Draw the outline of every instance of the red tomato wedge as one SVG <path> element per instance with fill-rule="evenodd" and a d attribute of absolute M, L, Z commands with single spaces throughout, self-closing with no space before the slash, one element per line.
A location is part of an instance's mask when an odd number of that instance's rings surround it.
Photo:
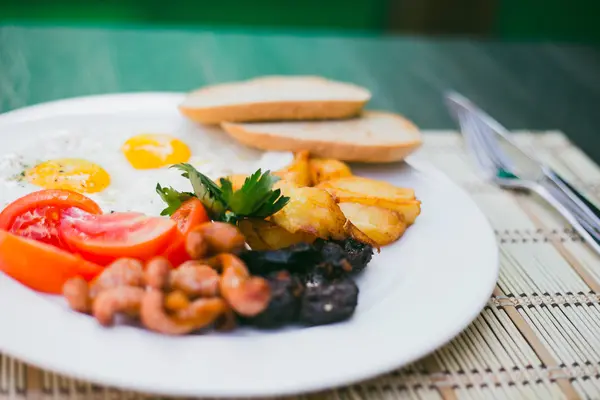
<path fill-rule="evenodd" d="M 101 214 L 102 210 L 94 201 L 78 193 L 66 190 L 40 190 L 21 197 L 6 207 L 0 214 L 0 230 L 8 231 L 17 235 L 47 243 L 61 248 L 65 247 L 59 235 L 58 226 L 60 222 L 62 211 L 68 208 L 75 207 L 92 214 Z"/>
<path fill-rule="evenodd" d="M 86 259 L 100 264 L 105 265 L 121 257 L 131 257 L 145 261 L 162 252 L 167 246 L 177 232 L 177 226 L 174 221 L 163 217 L 154 217 L 132 212 L 97 215 L 86 213 L 80 210 L 72 208 L 63 212 L 60 227 L 60 234 L 72 252 L 77 253 Z"/>
<path fill-rule="evenodd" d="M 9 276 L 32 289 L 42 292 L 53 294 L 60 294 L 64 283 L 69 279 L 76 276 L 80 276 L 86 280 L 90 280 L 98 275 L 104 269 L 100 266 L 85 260 L 80 257 L 50 245 L 18 236 L 5 231 L 0 230 L 0 270 Z"/>
<path fill-rule="evenodd" d="M 190 259 L 185 249 L 185 237 L 190 230 L 196 226 L 210 220 L 201 202 L 196 198 L 192 198 L 181 205 L 179 209 L 170 217 L 176 222 L 178 230 L 172 241 L 162 255 L 168 259 L 175 267 Z"/>

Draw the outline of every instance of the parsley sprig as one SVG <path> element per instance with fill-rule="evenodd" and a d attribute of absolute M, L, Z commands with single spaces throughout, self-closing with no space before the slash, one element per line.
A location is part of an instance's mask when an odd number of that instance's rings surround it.
<path fill-rule="evenodd" d="M 164 216 L 167 215 L 171 215 L 186 201 L 195 196 L 195 193 L 185 192 L 179 192 L 171 187 L 163 187 L 159 184 L 157 184 L 156 189 L 162 200 L 167 204 L 167 208 L 163 209 L 160 215 Z"/>
<path fill-rule="evenodd" d="M 181 163 L 170 167 L 183 171 L 182 176 L 190 180 L 194 192 L 180 192 L 170 187 L 162 187 L 158 183 L 156 190 L 167 206 L 160 215 L 170 215 L 178 209 L 181 204 L 193 196 L 197 197 L 205 207 L 211 219 L 218 221 L 230 222 L 235 224 L 238 220 L 246 218 L 265 218 L 281 210 L 288 203 L 289 198 L 282 195 L 279 189 L 273 190 L 273 185 L 280 179 L 267 171 L 263 173 L 260 169 L 247 178 L 240 189 L 234 191 L 230 179 L 220 178 L 220 186 L 209 178 L 198 171 L 191 164 Z"/>

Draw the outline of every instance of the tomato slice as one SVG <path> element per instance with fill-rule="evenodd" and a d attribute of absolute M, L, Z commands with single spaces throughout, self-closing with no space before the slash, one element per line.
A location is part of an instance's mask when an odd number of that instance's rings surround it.
<path fill-rule="evenodd" d="M 71 208 L 63 212 L 60 227 L 60 233 L 71 251 L 79 254 L 86 259 L 100 264 L 105 265 L 121 257 L 131 257 L 145 261 L 158 254 L 166 247 L 177 231 L 176 223 L 172 220 L 162 217 L 147 216 L 139 213 L 118 213 L 98 215 L 87 213 L 80 210 Z"/>
<path fill-rule="evenodd" d="M 80 276 L 86 280 L 90 280 L 98 275 L 104 269 L 100 266 L 85 260 L 78 256 L 44 243 L 22 237 L 0 230 L 0 270 L 9 276 L 32 289 L 42 292 L 53 294 L 60 294 L 64 283 L 69 279 L 76 276 Z"/>
<path fill-rule="evenodd" d="M 183 233 L 187 233 L 194 227 L 202 223 L 209 221 L 209 218 L 203 205 L 199 199 L 193 197 L 182 204 L 171 217 L 177 224 L 179 231 Z"/>
<path fill-rule="evenodd" d="M 162 255 L 167 258 L 175 267 L 190 259 L 185 249 L 185 237 L 190 230 L 196 226 L 210 220 L 203 205 L 198 198 L 193 198 L 183 203 L 171 217 L 177 224 L 178 231 L 172 241 Z"/>
<path fill-rule="evenodd" d="M 59 235 L 58 226 L 60 222 L 62 211 L 67 208 L 76 207 L 92 214 L 101 214 L 102 210 L 94 201 L 78 193 L 66 190 L 40 190 L 22 197 L 10 204 L 0 213 L 0 229 L 5 230 L 20 236 L 40 241 L 63 248 L 64 244 Z"/>

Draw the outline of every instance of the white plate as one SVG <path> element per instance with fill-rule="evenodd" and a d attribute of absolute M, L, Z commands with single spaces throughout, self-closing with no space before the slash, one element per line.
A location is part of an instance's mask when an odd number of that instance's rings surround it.
<path fill-rule="evenodd" d="M 422 214 L 399 242 L 384 248 L 358 280 L 360 290 L 359 305 L 352 320 L 339 324 L 310 328 L 296 328 L 270 332 L 241 329 L 229 334 L 197 335 L 177 338 L 162 336 L 131 327 L 102 328 L 89 317 L 68 311 L 62 304 L 29 290 L 0 273 L 0 351 L 42 368 L 102 384 L 165 395 L 204 396 L 263 396 L 293 394 L 335 387 L 382 374 L 416 360 L 449 341 L 474 319 L 488 300 L 497 279 L 498 259 L 495 237 L 485 217 L 466 193 L 438 174 L 424 171 L 407 164 L 354 168 L 357 174 L 387 180 L 396 184 L 414 188 L 422 203 Z M 171 93 L 142 93 L 85 97 L 44 104 L 0 115 L 0 149 L 4 148 L 11 135 L 30 124 L 45 124 L 48 130 L 72 126 L 73 119 L 83 126 L 101 126 L 106 117 L 122 116 L 134 126 L 145 130 L 149 120 L 174 128 L 184 122 L 175 109 L 182 95 Z"/>

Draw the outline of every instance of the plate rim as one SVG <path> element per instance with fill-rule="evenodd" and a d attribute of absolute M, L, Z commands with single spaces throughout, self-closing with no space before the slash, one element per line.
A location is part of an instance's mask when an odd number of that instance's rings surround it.
<path fill-rule="evenodd" d="M 407 162 L 411 167 L 431 178 L 442 181 L 470 202 L 469 207 L 478 220 L 485 221 L 486 229 L 486 241 L 493 241 L 490 264 L 495 265 L 489 280 L 494 282 L 489 286 L 487 295 L 478 302 L 477 307 L 473 306 L 473 310 L 449 333 L 439 335 L 440 339 L 430 345 L 428 350 L 422 350 L 405 358 L 401 364 L 392 363 L 369 373 L 357 373 L 351 377 L 345 376 L 332 383 L 323 383 L 304 388 L 294 387 L 287 387 L 282 390 L 273 390 L 250 392 L 241 392 L 234 390 L 217 392 L 202 392 L 174 391 L 171 387 L 166 391 L 159 383 L 153 387 L 141 387 L 134 384 L 127 384 L 126 379 L 121 382 L 106 382 L 85 374 L 78 375 L 73 369 L 61 368 L 36 362 L 36 357 L 17 353 L 5 348 L 4 343 L 0 342 L 0 347 L 3 353 L 50 371 L 54 371 L 67 376 L 100 384 L 148 393 L 173 396 L 244 397 L 294 395 L 330 389 L 382 375 L 403 366 L 410 364 L 427 355 L 449 342 L 462 332 L 480 313 L 487 303 L 496 285 L 499 269 L 499 251 L 493 230 L 487 218 L 480 208 L 464 189 L 453 182 L 437 169 L 412 157 Z M 149 104 L 171 102 L 183 98 L 184 93 L 178 92 L 154 92 L 113 93 L 76 97 L 41 103 L 0 114 L 0 129 L 7 125 L 44 117 L 48 115 L 55 115 L 51 111 L 82 102 L 89 102 L 119 100 L 123 107 L 121 111 L 127 111 L 133 108 L 139 109 L 141 106 L 131 107 L 132 100 L 142 100 Z M 112 109 L 104 112 L 115 113 Z M 33 113 L 36 117 L 27 116 Z"/>

